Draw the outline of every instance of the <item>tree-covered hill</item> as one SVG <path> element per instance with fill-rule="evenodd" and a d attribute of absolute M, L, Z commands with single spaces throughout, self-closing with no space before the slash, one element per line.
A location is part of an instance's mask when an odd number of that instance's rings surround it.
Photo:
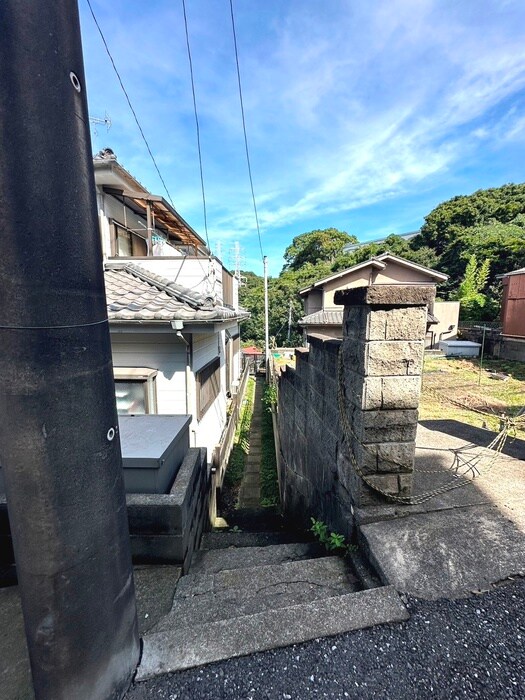
<path fill-rule="evenodd" d="M 333 228 L 304 233 L 294 237 L 284 253 L 285 264 L 279 277 L 269 279 L 269 315 L 270 335 L 275 337 L 278 345 L 288 344 L 288 324 L 290 305 L 292 310 L 292 323 L 290 331 L 290 343 L 300 344 L 301 334 L 296 322 L 303 314 L 301 297 L 297 293 L 315 281 L 386 251 L 448 274 L 450 280 L 437 291 L 441 298 L 462 300 L 463 320 L 492 320 L 498 317 L 500 300 L 499 275 L 525 266 L 525 183 L 516 185 L 510 184 L 456 197 L 440 204 L 427 215 L 420 234 L 408 241 L 397 235 L 391 235 L 381 243 L 366 244 L 349 253 L 343 253 L 345 244 L 358 241 L 355 237 Z M 262 278 L 246 271 L 247 283 L 240 291 L 241 302 L 252 314 L 252 318 L 242 326 L 243 340 L 261 344 L 264 340 L 264 299 Z"/>

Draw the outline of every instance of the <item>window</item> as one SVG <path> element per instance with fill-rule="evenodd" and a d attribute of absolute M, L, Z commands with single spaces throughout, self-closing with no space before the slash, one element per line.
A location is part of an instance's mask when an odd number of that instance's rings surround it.
<path fill-rule="evenodd" d="M 198 419 L 201 419 L 219 394 L 220 390 L 220 360 L 218 357 L 206 365 L 196 373 L 197 403 L 197 409 Z"/>
<path fill-rule="evenodd" d="M 114 371 L 117 411 L 119 415 L 126 414 L 153 414 L 157 412 L 156 388 L 156 380 L 157 370 L 146 368 L 121 368 L 115 367 Z"/>
<path fill-rule="evenodd" d="M 147 256 L 147 241 L 141 236 L 130 231 L 125 227 L 115 221 L 112 222 L 113 230 L 113 255 L 116 257 L 143 257 Z"/>

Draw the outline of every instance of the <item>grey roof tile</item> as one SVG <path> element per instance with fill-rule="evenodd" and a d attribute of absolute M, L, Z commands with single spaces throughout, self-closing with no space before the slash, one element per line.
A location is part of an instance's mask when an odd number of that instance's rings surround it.
<path fill-rule="evenodd" d="M 339 311 L 329 311 L 321 310 L 305 316 L 298 321 L 299 325 L 342 325 L 343 319 L 343 310 Z"/>
<path fill-rule="evenodd" d="M 200 321 L 215 321 L 244 318 L 250 315 L 243 310 L 238 311 L 216 304 L 213 299 L 193 290 L 188 289 L 169 280 L 130 263 L 107 263 L 104 270 L 107 301 L 108 315 L 110 321 L 164 321 L 177 320 Z"/>

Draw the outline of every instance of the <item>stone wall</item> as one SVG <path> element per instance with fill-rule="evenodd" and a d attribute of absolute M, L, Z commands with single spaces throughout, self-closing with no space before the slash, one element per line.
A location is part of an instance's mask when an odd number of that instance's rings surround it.
<path fill-rule="evenodd" d="M 382 492 L 402 497 L 410 495 L 411 489 L 427 312 L 434 293 L 433 288 L 418 286 L 406 287 L 378 285 L 337 292 L 336 301 L 344 305 L 343 341 L 313 335 L 309 336 L 310 350 L 296 350 L 296 369 L 287 368 L 279 380 L 278 423 L 282 457 L 280 470 L 282 499 L 285 512 L 302 525 L 307 525 L 310 516 L 323 520 L 334 530 L 351 535 L 353 506 L 367 506 L 386 499 Z"/>

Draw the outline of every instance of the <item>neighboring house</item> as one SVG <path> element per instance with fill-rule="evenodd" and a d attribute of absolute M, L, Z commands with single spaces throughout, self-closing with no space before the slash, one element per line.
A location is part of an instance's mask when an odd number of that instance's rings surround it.
<path fill-rule="evenodd" d="M 501 277 L 503 288 L 503 293 L 501 319 L 502 326 L 499 356 L 506 359 L 525 360 L 525 267 L 514 271 L 506 274 Z"/>
<path fill-rule="evenodd" d="M 304 330 L 305 341 L 308 333 L 316 333 L 332 337 L 342 338 L 343 309 L 334 303 L 335 291 L 373 284 L 414 285 L 425 285 L 434 286 L 448 279 L 447 275 L 388 253 L 384 253 L 373 258 L 336 273 L 313 284 L 299 293 L 303 298 L 305 315 L 298 323 Z M 441 339 L 454 337 L 457 329 L 459 310 L 459 302 L 434 302 L 433 308 L 429 310 L 429 328 L 427 336 L 427 346 L 436 345 Z"/>
<path fill-rule="evenodd" d="M 206 243 L 164 198 L 150 193 L 118 163 L 113 153 L 107 149 L 94 158 L 95 179 L 105 268 L 105 276 L 118 412 L 126 413 L 190 414 L 192 418 L 190 429 L 191 445 L 207 447 L 210 462 L 214 447 L 219 443 L 227 422 L 227 396 L 234 392 L 240 377 L 241 367 L 239 322 L 249 314 L 238 307 L 238 281 L 210 251 Z"/>

